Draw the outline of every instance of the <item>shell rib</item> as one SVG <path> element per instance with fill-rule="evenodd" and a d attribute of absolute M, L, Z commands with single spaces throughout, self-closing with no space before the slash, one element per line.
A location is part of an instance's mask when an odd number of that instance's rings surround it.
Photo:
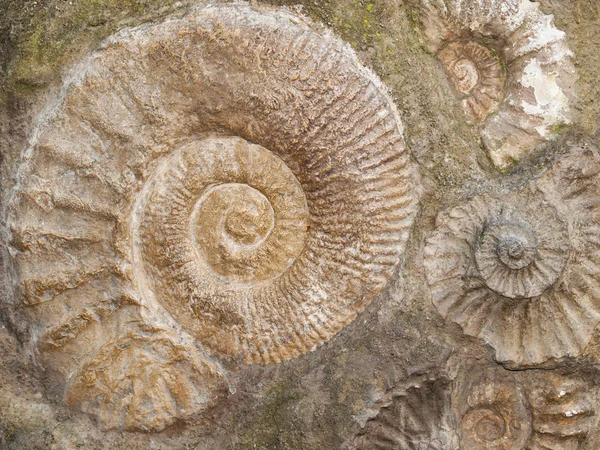
<path fill-rule="evenodd" d="M 600 319 L 600 229 L 598 222 L 600 215 L 600 158 L 595 150 L 576 149 L 572 154 L 561 159 L 541 177 L 525 188 L 502 198 L 483 195 L 438 216 L 435 231 L 427 241 L 425 252 L 425 266 L 435 305 L 443 316 L 461 325 L 465 333 L 482 338 L 496 349 L 496 359 L 516 366 L 540 364 L 551 358 L 579 355 L 588 343 Z"/>
<path fill-rule="evenodd" d="M 454 432 L 456 427 L 451 410 L 451 383 L 446 379 L 442 378 L 434 380 L 422 380 L 414 385 L 400 392 L 394 392 L 382 406 L 375 417 L 367 422 L 360 434 L 354 438 L 348 448 L 355 450 L 383 450 L 412 449 L 445 450 L 451 448 L 456 448 L 456 436 Z"/>
<path fill-rule="evenodd" d="M 126 364 L 164 345 L 143 344 L 129 356 L 118 356 L 124 338 L 134 320 L 176 330 L 213 354 L 251 363 L 270 363 L 297 357 L 319 346 L 349 323 L 382 289 L 400 261 L 418 205 L 420 177 L 404 146 L 400 118 L 378 80 L 359 64 L 350 48 L 325 31 L 318 31 L 294 14 L 236 4 L 200 7 L 183 16 L 117 33 L 78 67 L 56 104 L 41 118 L 31 140 L 12 205 L 12 251 L 18 271 L 18 290 L 31 315 L 42 356 L 53 353 L 46 363 L 63 374 L 94 373 L 108 360 Z M 89 396 L 115 381 L 109 376 L 105 381 L 71 383 L 70 399 L 85 398 L 85 410 L 111 411 Z M 137 421 L 120 420 L 110 425 L 158 429 L 160 425 L 141 418 Z M 189 416 L 186 408 L 168 412 L 167 416 Z M 153 364 L 159 379 L 165 364 Z"/>
<path fill-rule="evenodd" d="M 428 48 L 441 60 L 469 118 L 475 122 L 483 121 L 481 134 L 482 140 L 496 166 L 503 170 L 520 159 L 537 145 L 552 137 L 558 126 L 570 123 L 572 112 L 569 104 L 575 84 L 575 70 L 571 60 L 572 54 L 567 45 L 564 32 L 554 27 L 552 15 L 545 15 L 540 11 L 538 3 L 527 0 L 423 0 L 423 21 Z"/>

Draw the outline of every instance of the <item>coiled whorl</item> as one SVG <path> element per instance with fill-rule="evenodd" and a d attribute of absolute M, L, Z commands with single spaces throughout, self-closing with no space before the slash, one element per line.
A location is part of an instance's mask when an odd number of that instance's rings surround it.
<path fill-rule="evenodd" d="M 572 59 L 573 54 L 567 45 L 566 34 L 553 25 L 553 16 L 542 13 L 537 2 L 525 0 L 420 0 L 425 35 L 428 49 L 439 58 L 468 118 L 475 123 L 481 123 L 481 139 L 495 165 L 502 170 L 518 161 L 537 145 L 553 137 L 558 127 L 572 122 L 574 91 L 576 74 Z"/>
<path fill-rule="evenodd" d="M 40 339 L 55 351 L 71 344 L 74 350 L 64 370 L 69 372 L 84 364 L 114 335 L 112 327 L 103 328 L 104 316 L 122 324 L 122 304 L 132 305 L 147 320 L 186 333 L 210 353 L 246 362 L 278 362 L 313 350 L 351 321 L 381 290 L 399 262 L 418 206 L 419 175 L 404 146 L 400 118 L 378 80 L 358 63 L 352 51 L 339 40 L 290 13 L 240 5 L 199 7 L 182 16 L 120 32 L 109 39 L 80 67 L 58 101 L 41 120 L 32 139 L 13 206 L 13 239 L 22 299 L 38 322 Z M 75 316 L 91 309 L 101 318 L 71 326 Z M 91 341 L 79 338 L 92 330 L 98 338 Z"/>
<path fill-rule="evenodd" d="M 504 195 L 483 194 L 438 215 L 436 229 L 427 240 L 424 263 L 434 303 L 443 316 L 461 325 L 467 334 L 480 337 L 495 349 L 497 360 L 515 367 L 532 366 L 568 356 L 579 356 L 588 344 L 600 320 L 600 262 L 599 243 L 600 229 L 597 225 L 600 212 L 600 155 L 593 148 L 573 148 L 570 154 L 562 156 L 539 178 Z"/>

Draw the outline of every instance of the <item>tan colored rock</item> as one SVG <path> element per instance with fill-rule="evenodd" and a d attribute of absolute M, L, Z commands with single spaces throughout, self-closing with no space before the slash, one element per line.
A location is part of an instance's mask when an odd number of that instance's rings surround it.
<path fill-rule="evenodd" d="M 214 400 L 214 392 L 223 381 L 220 369 L 191 345 L 179 339 L 167 330 L 142 324 L 130 324 L 113 340 L 99 351 L 68 384 L 66 394 L 66 403 L 89 413 L 96 415 L 105 428 L 138 429 L 149 431 L 160 430 L 178 419 L 188 419 L 206 409 Z"/>

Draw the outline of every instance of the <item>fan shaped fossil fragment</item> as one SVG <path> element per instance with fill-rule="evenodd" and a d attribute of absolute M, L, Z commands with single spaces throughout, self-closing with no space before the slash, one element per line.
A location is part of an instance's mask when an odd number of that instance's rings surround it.
<path fill-rule="evenodd" d="M 221 384 L 222 376 L 218 366 L 194 349 L 193 345 L 187 345 L 167 330 L 143 324 L 135 324 L 121 330 L 118 336 L 100 350 L 68 384 L 66 403 L 78 407 L 84 411 L 97 414 L 105 428 L 141 429 L 147 431 L 159 430 L 179 419 L 187 419 L 205 409 L 214 399 L 214 391 Z"/>
<path fill-rule="evenodd" d="M 368 450 L 445 450 L 456 447 L 455 425 L 451 411 L 451 384 L 449 380 L 443 379 L 435 380 L 422 380 L 399 392 L 392 393 L 389 399 L 385 401 L 376 417 L 367 422 L 366 426 L 354 440 L 349 448 Z"/>
<path fill-rule="evenodd" d="M 572 54 L 566 43 L 565 33 L 553 26 L 553 16 L 542 14 L 537 3 L 526 0 L 478 0 L 467 2 L 460 0 L 422 0 L 422 20 L 429 50 L 437 55 L 443 65 L 469 119 L 475 122 L 482 122 L 482 140 L 496 166 L 503 169 L 518 160 L 535 146 L 551 137 L 557 126 L 570 123 L 572 114 L 570 105 L 575 77 L 575 70 L 571 60 Z"/>
<path fill-rule="evenodd" d="M 15 287 L 31 319 L 31 334 L 45 365 L 70 380 L 67 401 L 99 415 L 108 425 L 158 429 L 177 417 L 187 417 L 210 400 L 218 366 L 189 345 L 198 345 L 214 355 L 251 363 L 282 361 L 313 350 L 351 321 L 382 290 L 403 252 L 418 204 L 419 175 L 404 147 L 400 118 L 378 80 L 359 64 L 352 50 L 332 35 L 287 12 L 240 5 L 201 6 L 181 16 L 117 33 L 75 69 L 58 98 L 39 119 L 30 140 L 11 205 L 11 251 L 17 273 Z M 121 372 L 133 380 L 150 369 L 158 391 L 138 394 L 136 384 L 120 377 Z M 198 371 L 181 382 L 190 395 L 174 394 L 170 388 L 186 371 Z M 151 338 L 154 329 L 176 330 L 158 339 Z M 131 331 L 133 322 L 149 326 L 138 332 Z M 112 387 L 119 398 L 102 397 Z M 140 411 L 149 404 L 161 411 Z M 173 397 L 169 404 L 163 402 L 162 393 Z"/>
<path fill-rule="evenodd" d="M 600 159 L 595 149 L 580 148 L 561 158 L 536 181 L 503 197 L 485 194 L 439 215 L 434 233 L 428 238 L 425 249 L 425 266 L 435 305 L 443 316 L 461 325 L 465 333 L 482 338 L 496 350 L 496 360 L 518 366 L 540 364 L 552 358 L 579 355 L 588 343 L 600 319 L 600 226 Z"/>
<path fill-rule="evenodd" d="M 565 376 L 558 373 L 548 371 L 542 375 L 535 377 L 528 388 L 528 396 L 532 405 L 533 421 L 532 449 L 578 450 L 597 426 L 596 407 L 598 400 L 598 388 L 591 385 L 586 378 L 592 378 L 591 374 L 587 377 L 569 375 Z"/>

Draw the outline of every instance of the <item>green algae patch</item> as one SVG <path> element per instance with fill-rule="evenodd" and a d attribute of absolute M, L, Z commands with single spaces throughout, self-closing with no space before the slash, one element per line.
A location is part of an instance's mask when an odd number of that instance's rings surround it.
<path fill-rule="evenodd" d="M 80 57 L 93 48 L 103 39 L 118 29 L 127 26 L 134 26 L 164 16 L 184 4 L 173 0 L 75 0 L 68 2 L 57 0 L 48 0 L 27 16 L 27 8 L 22 13 L 13 12 L 17 24 L 25 30 L 14 37 L 11 46 L 14 54 L 7 68 L 6 86 L 16 94 L 29 92 L 45 86 L 58 78 L 63 68 L 67 67 Z"/>

